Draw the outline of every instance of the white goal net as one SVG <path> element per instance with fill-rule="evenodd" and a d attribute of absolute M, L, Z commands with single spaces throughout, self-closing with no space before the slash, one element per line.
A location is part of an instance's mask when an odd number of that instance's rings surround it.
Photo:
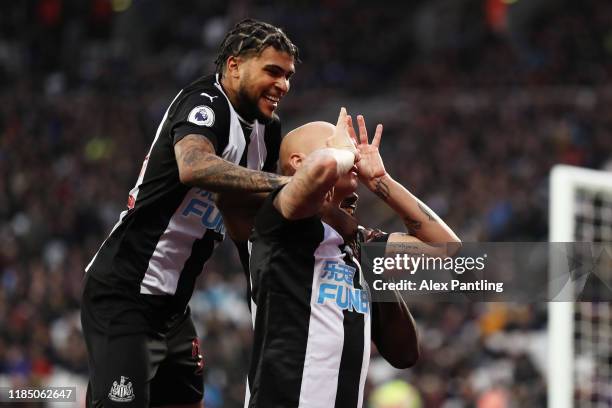
<path fill-rule="evenodd" d="M 554 168 L 551 175 L 550 212 L 549 216 L 550 242 L 581 243 L 600 243 L 592 246 L 567 245 L 569 262 L 580 264 L 589 263 L 589 268 L 584 268 L 582 273 L 572 275 L 572 267 L 559 265 L 559 257 L 551 257 L 549 276 L 553 282 L 561 271 L 570 271 L 570 278 L 560 294 L 551 293 L 552 298 L 561 300 L 549 303 L 549 345 L 548 408 L 598 408 L 612 407 L 612 288 L 610 276 L 612 269 L 611 256 L 602 256 L 602 251 L 609 251 L 609 245 L 612 241 L 612 173 L 568 166 L 560 165 Z M 575 248 L 586 248 L 586 252 Z"/>

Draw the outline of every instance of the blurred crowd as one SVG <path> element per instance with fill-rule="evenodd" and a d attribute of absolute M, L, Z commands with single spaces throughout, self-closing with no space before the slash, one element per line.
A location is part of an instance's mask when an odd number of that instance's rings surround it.
<path fill-rule="evenodd" d="M 612 91 L 608 79 L 612 73 L 612 4 L 598 1 L 541 1 L 541 9 L 520 14 L 504 1 L 418 1 L 403 5 L 371 4 L 364 8 L 343 0 L 328 0 L 318 9 L 305 2 L 240 1 L 230 5 L 212 1 L 96 0 L 31 0 L 4 5 L 0 18 L 0 386 L 78 385 L 81 399 L 87 377 L 87 361 L 78 315 L 81 283 L 85 267 L 124 208 L 155 130 L 172 96 L 192 79 L 211 70 L 216 48 L 228 27 L 242 17 L 253 16 L 282 26 L 301 49 L 302 61 L 280 112 L 286 126 L 315 118 L 333 120 L 338 104 L 327 110 L 320 106 L 327 100 L 364 107 L 367 123 L 384 122 L 382 153 L 388 172 L 434 209 L 466 241 L 547 241 L 548 173 L 556 162 L 612 170 Z M 546 304 L 447 304 L 421 303 L 411 305 L 422 335 L 422 358 L 413 370 L 395 371 L 374 353 L 367 388 L 371 408 L 405 407 L 480 408 L 545 405 Z M 242 406 L 251 335 L 251 322 L 245 299 L 245 282 L 231 242 L 224 242 L 207 266 L 191 303 L 206 362 L 206 408 Z M 380 226 L 393 232 L 404 228 L 375 196 L 362 192 L 357 216 L 364 225 Z M 506 20 L 492 19 L 491 6 L 504 3 Z"/>

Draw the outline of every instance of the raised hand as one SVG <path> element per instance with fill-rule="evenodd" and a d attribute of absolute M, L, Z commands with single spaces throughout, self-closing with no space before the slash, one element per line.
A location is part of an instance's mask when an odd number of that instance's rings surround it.
<path fill-rule="evenodd" d="M 346 109 L 342 107 L 339 115 L 335 130 L 331 137 L 326 140 L 327 147 L 342 149 L 357 153 L 357 148 L 356 150 L 355 144 L 351 137 L 349 133 L 349 127 L 347 113 Z"/>
<path fill-rule="evenodd" d="M 382 135 L 383 127 L 381 123 L 377 125 L 371 144 L 368 141 L 367 131 L 363 115 L 357 115 L 357 121 L 359 132 L 359 138 L 357 138 L 352 122 L 352 118 L 348 117 L 348 132 L 351 137 L 358 142 L 357 149 L 360 155 L 360 161 L 356 163 L 360 180 L 364 184 L 372 191 L 376 191 L 376 180 L 387 174 L 381 157 L 379 151 L 379 147 Z"/>

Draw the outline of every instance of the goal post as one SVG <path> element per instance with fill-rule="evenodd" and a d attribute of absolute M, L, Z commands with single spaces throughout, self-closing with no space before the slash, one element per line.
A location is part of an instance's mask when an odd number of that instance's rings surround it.
<path fill-rule="evenodd" d="M 549 267 L 550 295 L 552 300 L 548 307 L 548 359 L 547 388 L 549 408 L 584 408 L 605 406 L 612 394 L 609 387 L 599 387 L 608 380 L 612 381 L 609 364 L 598 358 L 598 353 L 612 355 L 612 339 L 601 338 L 610 335 L 610 303 L 597 306 L 597 312 L 593 313 L 590 304 L 573 303 L 578 290 L 569 278 L 560 293 L 558 283 L 564 273 L 567 278 L 568 266 L 558 264 L 563 260 L 558 256 L 551 256 Z M 562 243 L 583 242 L 612 242 L 612 173 L 564 165 L 558 165 L 553 168 L 550 178 L 549 223 L 549 241 Z M 592 384 L 587 384 L 584 399 L 579 394 L 576 398 L 576 381 L 579 377 L 583 383 L 592 379 Z M 586 369 L 585 377 L 576 375 L 579 366 Z M 586 305 L 587 312 L 583 318 L 581 314 Z M 602 319 L 605 314 L 609 321 Z M 608 367 L 598 367 L 605 363 Z"/>

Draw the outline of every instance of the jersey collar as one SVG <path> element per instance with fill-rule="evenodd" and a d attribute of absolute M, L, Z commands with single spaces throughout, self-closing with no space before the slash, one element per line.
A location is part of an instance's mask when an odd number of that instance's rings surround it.
<path fill-rule="evenodd" d="M 240 122 L 246 126 L 250 128 L 254 127 L 257 123 L 257 119 L 254 119 L 253 122 L 249 122 L 241 116 L 232 104 L 223 87 L 220 81 L 220 74 L 216 72 L 215 77 L 215 84 L 221 91 L 236 114 Z"/>

